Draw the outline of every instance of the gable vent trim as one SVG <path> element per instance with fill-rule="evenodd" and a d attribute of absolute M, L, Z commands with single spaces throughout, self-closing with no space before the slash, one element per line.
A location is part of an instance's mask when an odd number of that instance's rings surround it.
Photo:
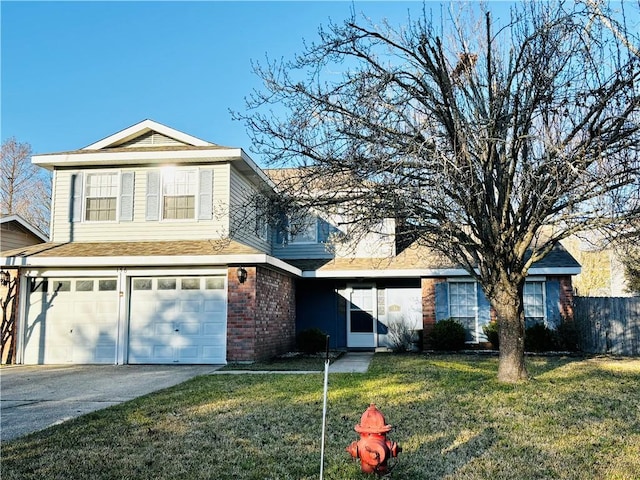
<path fill-rule="evenodd" d="M 186 145 L 186 144 L 167 136 L 154 131 L 151 131 L 144 134 L 119 145 L 115 145 L 111 148 L 132 148 L 139 147 L 162 146 L 173 146 Z"/>

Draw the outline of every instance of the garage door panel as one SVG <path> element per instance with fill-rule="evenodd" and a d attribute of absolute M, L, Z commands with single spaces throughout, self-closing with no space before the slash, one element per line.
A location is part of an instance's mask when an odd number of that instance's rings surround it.
<path fill-rule="evenodd" d="M 203 311 L 207 313 L 224 313 L 226 304 L 226 301 L 223 299 L 217 299 L 213 300 L 204 300 Z"/>
<path fill-rule="evenodd" d="M 173 348 L 170 346 L 161 346 L 157 345 L 153 347 L 153 352 L 152 354 L 154 359 L 163 360 L 167 362 L 173 362 Z"/>
<path fill-rule="evenodd" d="M 190 313 L 194 312 L 196 313 L 201 311 L 201 302 L 198 300 L 191 300 L 189 301 L 181 301 L 180 304 L 180 312 L 183 313 Z"/>
<path fill-rule="evenodd" d="M 115 359 L 118 303 L 118 295 L 116 291 L 98 291 L 98 282 L 91 279 L 82 278 L 61 280 L 36 278 L 29 280 L 31 289 L 27 309 L 27 321 L 24 348 L 24 363 L 30 364 L 83 363 L 113 363 Z"/>
<path fill-rule="evenodd" d="M 202 324 L 198 322 L 180 322 L 179 327 L 180 332 L 183 336 L 196 335 L 201 335 L 202 331 Z"/>
<path fill-rule="evenodd" d="M 160 337 L 165 336 L 172 336 L 174 332 L 174 324 L 165 322 L 158 322 L 153 324 L 153 331 L 154 335 Z"/>
<path fill-rule="evenodd" d="M 129 334 L 129 363 L 224 363 L 226 359 L 226 291 L 222 289 L 207 289 L 206 285 L 225 286 L 224 277 L 184 277 L 175 279 L 167 278 L 136 278 L 132 280 Z M 150 324 L 154 334 L 149 335 Z"/>

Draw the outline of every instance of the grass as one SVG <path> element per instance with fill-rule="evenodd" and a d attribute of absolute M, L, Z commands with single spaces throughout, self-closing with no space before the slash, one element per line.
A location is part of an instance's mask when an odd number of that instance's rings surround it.
<path fill-rule="evenodd" d="M 640 359 L 574 359 L 537 357 L 529 359 L 528 367 L 535 379 L 525 384 L 506 385 L 496 382 L 497 358 L 476 356 L 376 354 L 368 374 L 334 374 L 330 375 L 324 479 L 365 479 L 358 466 L 343 449 L 358 437 L 353 428 L 370 402 L 375 402 L 394 428 L 388 436 L 404 449 L 393 462 L 392 479 L 640 479 Z M 216 375 L 199 377 L 181 385 L 71 421 L 2 445 L 2 479 L 256 479 L 318 479 L 323 375 L 319 374 Z"/>

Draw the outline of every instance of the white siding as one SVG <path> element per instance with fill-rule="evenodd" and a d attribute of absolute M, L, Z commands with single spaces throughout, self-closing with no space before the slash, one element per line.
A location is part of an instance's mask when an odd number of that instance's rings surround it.
<path fill-rule="evenodd" d="M 229 200 L 229 164 L 204 165 L 199 168 L 213 168 L 213 194 L 214 214 L 211 220 L 145 221 L 146 199 L 146 173 L 152 168 L 144 167 L 123 169 L 122 171 L 131 171 L 135 172 L 134 191 L 134 214 L 133 221 L 99 222 L 70 222 L 70 199 L 72 174 L 86 173 L 80 170 L 57 170 L 54 175 L 55 189 L 54 187 L 52 241 L 57 242 L 79 241 L 88 242 L 117 241 L 133 241 L 199 239 L 221 238 L 228 235 L 229 226 L 228 217 L 216 213 L 225 211 Z"/>

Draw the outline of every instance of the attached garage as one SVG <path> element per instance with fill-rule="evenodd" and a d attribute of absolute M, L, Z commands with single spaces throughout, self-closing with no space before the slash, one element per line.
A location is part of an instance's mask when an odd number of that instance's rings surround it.
<path fill-rule="evenodd" d="M 131 279 L 129 318 L 128 364 L 166 364 L 173 363 L 196 364 L 221 364 L 226 362 L 226 276 L 173 276 L 171 277 L 135 277 Z"/>
<path fill-rule="evenodd" d="M 28 297 L 24 338 L 24 363 L 29 364 L 105 363 L 110 364 L 115 363 L 116 355 L 118 312 L 117 278 L 55 278 L 35 277 L 28 279 Z"/>

